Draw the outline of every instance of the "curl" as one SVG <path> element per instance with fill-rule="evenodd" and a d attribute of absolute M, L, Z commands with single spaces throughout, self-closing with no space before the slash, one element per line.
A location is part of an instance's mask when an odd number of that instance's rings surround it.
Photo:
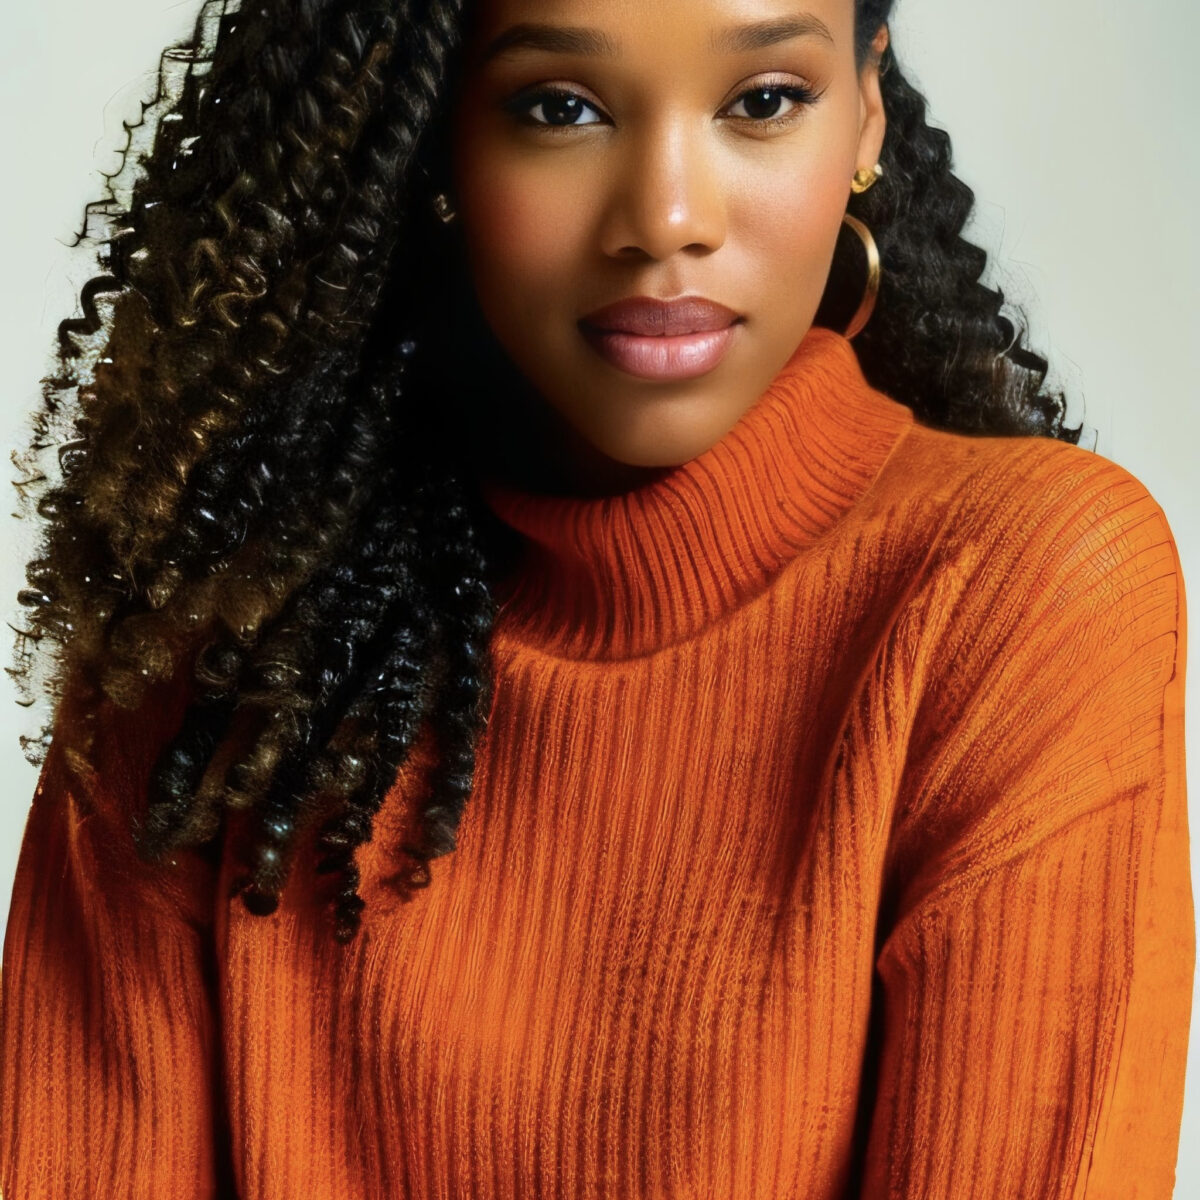
<path fill-rule="evenodd" d="M 180 730 L 158 754 L 134 842 L 146 860 L 214 843 L 238 813 L 236 887 L 249 911 L 273 911 L 306 837 L 315 839 L 317 875 L 332 875 L 331 932 L 341 942 L 357 936 L 363 910 L 356 850 L 373 838 L 376 814 L 426 728 L 438 750 L 413 826 L 395 852 L 394 886 L 406 896 L 429 883 L 429 861 L 454 850 L 493 693 L 488 647 L 509 545 L 467 479 L 451 430 L 430 418 L 469 377 L 443 371 L 449 350 L 427 323 L 426 299 L 444 265 L 430 239 L 423 189 L 444 164 L 447 107 L 460 39 L 462 0 L 266 0 L 249 7 L 207 0 L 190 41 L 163 54 L 158 92 L 128 131 L 127 153 L 104 198 L 87 209 L 81 238 L 103 231 L 97 274 L 81 290 L 79 311 L 63 321 L 18 481 L 23 506 L 44 528 L 20 595 L 27 627 L 16 630 L 14 677 L 30 697 L 35 669 L 47 667 L 50 694 L 78 696 L 79 720 L 59 730 L 67 765 L 87 770 L 101 701 L 135 712 L 152 682 L 176 678 L 189 695 Z M 923 101 L 887 50 L 882 85 L 889 120 L 882 182 L 852 202 L 879 242 L 885 271 L 877 309 L 857 344 L 866 377 L 929 422 L 957 429 L 1078 438 L 1062 425 L 1062 397 L 1041 394 L 1047 363 L 1020 344 L 1000 294 L 979 283 L 987 255 L 962 237 L 974 196 L 953 174 L 948 135 L 928 125 Z M 840 328 L 862 285 L 841 244 L 818 320 Z M 891 0 L 861 0 L 855 12 L 860 63 Z M 42 762 L 50 732 L 21 740 L 30 761 Z"/>

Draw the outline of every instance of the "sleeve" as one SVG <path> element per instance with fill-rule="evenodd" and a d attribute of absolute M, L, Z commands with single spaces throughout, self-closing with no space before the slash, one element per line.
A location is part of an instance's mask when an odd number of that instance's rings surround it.
<path fill-rule="evenodd" d="M 962 605 L 961 637 L 953 647 L 947 687 L 929 703 L 936 716 L 910 750 L 911 773 L 889 849 L 890 899 L 877 944 L 878 1054 L 861 1180 L 865 1200 L 1081 1200 L 1170 1200 L 1180 1131 L 1195 948 L 1184 765 L 1185 595 L 1177 550 L 1162 510 L 1134 477 L 1122 472 L 1120 482 L 1078 497 L 1074 513 L 1033 534 L 1019 570 L 987 565 Z M 1000 538 L 1008 546 L 1028 536 L 1008 528 Z M 982 605 L 982 620 L 966 620 L 971 604 Z"/>
<path fill-rule="evenodd" d="M 129 809 L 145 795 L 153 757 L 182 718 L 182 704 L 152 693 L 150 704 L 134 713 L 99 706 L 95 771 L 75 774 L 55 737 L 45 757 L 20 848 L 0 973 L 0 1193 L 6 1200 L 201 1197 L 215 1195 L 214 1104 L 215 1022 L 212 999 L 211 922 L 216 865 L 198 852 L 181 853 L 170 863 L 155 868 L 138 859 L 129 827 Z M 71 717 L 64 702 L 56 718 L 56 728 Z"/>

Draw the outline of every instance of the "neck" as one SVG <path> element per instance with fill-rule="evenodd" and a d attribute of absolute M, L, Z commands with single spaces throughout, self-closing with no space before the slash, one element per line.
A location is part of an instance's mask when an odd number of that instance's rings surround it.
<path fill-rule="evenodd" d="M 623 490 L 601 494 L 544 490 L 485 469 L 480 478 L 482 495 L 496 516 L 520 536 L 521 553 L 501 596 L 505 634 L 561 657 L 609 659 L 648 654 L 694 635 L 765 589 L 786 565 L 817 544 L 865 493 L 913 419 L 911 410 L 868 386 L 850 344 L 842 335 L 814 326 L 764 393 L 717 444 L 679 467 L 655 469 Z"/>

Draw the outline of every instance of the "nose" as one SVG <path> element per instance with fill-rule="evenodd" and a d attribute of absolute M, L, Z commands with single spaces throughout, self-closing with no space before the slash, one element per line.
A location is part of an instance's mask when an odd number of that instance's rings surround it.
<path fill-rule="evenodd" d="M 685 127 L 682 122 L 663 122 L 657 130 L 628 134 L 620 163 L 613 163 L 611 200 L 604 212 L 601 242 L 604 253 L 610 257 L 664 259 L 679 251 L 712 252 L 722 245 L 726 236 L 726 206 L 714 155 L 699 131 Z"/>

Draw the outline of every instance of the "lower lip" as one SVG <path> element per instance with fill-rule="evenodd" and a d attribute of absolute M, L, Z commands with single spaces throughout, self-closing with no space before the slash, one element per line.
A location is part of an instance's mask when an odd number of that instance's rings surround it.
<path fill-rule="evenodd" d="M 701 376 L 714 369 L 724 356 L 734 335 L 737 322 L 719 330 L 668 336 L 644 336 L 581 325 L 581 330 L 589 343 L 610 364 L 636 377 L 662 381 L 684 380 Z"/>

